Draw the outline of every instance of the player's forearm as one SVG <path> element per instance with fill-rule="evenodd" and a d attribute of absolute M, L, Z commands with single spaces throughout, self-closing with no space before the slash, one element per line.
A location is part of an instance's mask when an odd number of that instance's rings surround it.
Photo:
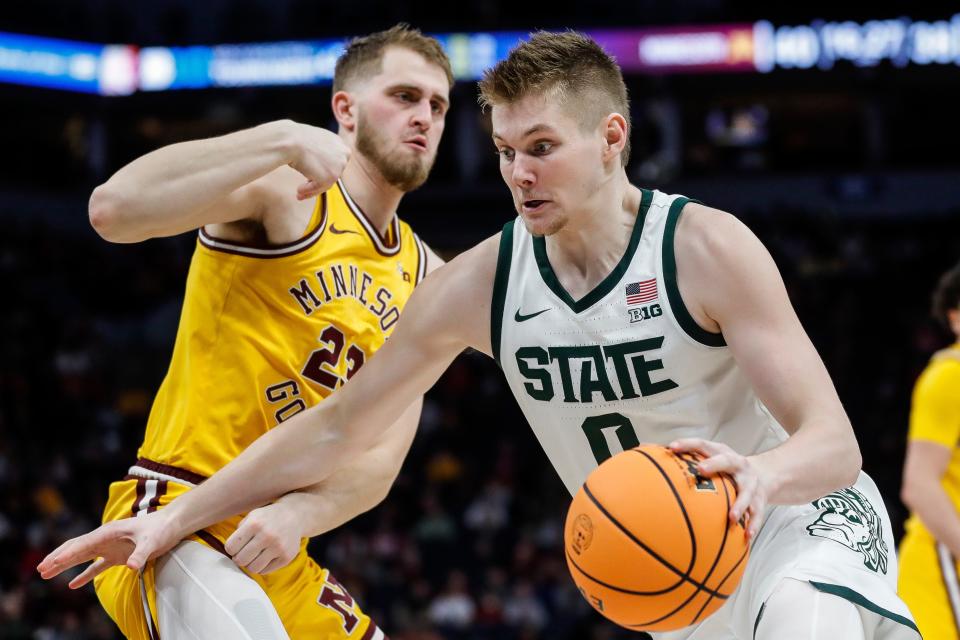
<path fill-rule="evenodd" d="M 778 447 L 752 457 L 752 461 L 760 469 L 761 477 L 765 478 L 769 504 L 800 504 L 814 500 L 833 491 L 852 485 L 857 479 L 862 463 L 858 443 L 845 418 L 826 419 L 801 426 L 790 438 Z"/>
<path fill-rule="evenodd" d="M 338 527 L 376 506 L 385 499 L 398 474 L 411 445 L 418 426 L 422 405 L 422 397 L 406 409 L 376 445 L 359 454 L 321 483 L 284 495 L 277 502 L 286 504 L 298 514 L 302 538 L 320 535 Z"/>
<path fill-rule="evenodd" d="M 105 183 L 94 190 L 89 203 L 90 222 L 104 238 L 116 242 L 134 242 L 153 237 L 176 233 L 215 221 L 202 219 L 205 210 L 234 191 L 292 160 L 294 145 L 291 122 L 277 121 L 219 137 L 173 144 L 144 155 L 122 168 Z"/>
<path fill-rule="evenodd" d="M 901 494 L 902 500 L 913 513 L 917 515 L 936 540 L 946 545 L 954 557 L 960 557 L 960 517 L 954 504 L 943 488 L 938 478 L 929 478 L 909 479 L 905 478 Z"/>
<path fill-rule="evenodd" d="M 277 501 L 297 513 L 302 537 L 311 537 L 321 535 L 340 526 L 380 504 L 385 498 L 396 477 L 396 473 L 383 473 L 375 467 L 357 468 L 353 465 L 339 471 L 324 482 L 284 495 Z"/>
<path fill-rule="evenodd" d="M 361 445 L 345 436 L 338 420 L 334 399 L 328 399 L 318 406 L 303 412 L 257 439 L 236 458 L 199 486 L 175 501 L 166 509 L 175 529 L 184 536 L 239 513 L 243 513 L 273 501 L 286 493 L 322 482 L 337 469 L 337 461 L 356 455 Z"/>

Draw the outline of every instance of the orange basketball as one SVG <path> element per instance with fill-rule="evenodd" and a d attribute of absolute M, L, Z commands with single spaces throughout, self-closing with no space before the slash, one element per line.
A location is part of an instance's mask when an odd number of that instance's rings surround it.
<path fill-rule="evenodd" d="M 696 464 L 701 458 L 694 454 L 675 454 L 663 446 L 643 445 L 611 457 L 590 474 L 570 505 L 565 526 L 565 552 L 570 572 L 581 593 L 596 610 L 614 622 L 631 630 L 670 631 L 700 622 L 724 604 L 737 587 L 746 566 L 749 549 L 743 526 L 729 522 L 728 514 L 737 496 L 733 481 L 726 475 L 707 478 L 696 474 Z"/>

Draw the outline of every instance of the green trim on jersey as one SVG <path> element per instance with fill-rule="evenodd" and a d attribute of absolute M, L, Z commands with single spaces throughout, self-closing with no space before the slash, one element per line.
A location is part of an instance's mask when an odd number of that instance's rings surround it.
<path fill-rule="evenodd" d="M 887 610 L 872 602 L 861 594 L 847 587 L 832 584 L 817 582 L 812 580 L 808 582 L 819 591 L 843 598 L 865 609 L 894 621 L 911 629 L 917 632 L 919 637 L 919 630 L 915 623 L 908 618 Z"/>
<path fill-rule="evenodd" d="M 579 313 L 587 309 L 606 296 L 622 278 L 629 266 L 640 241 L 648 209 L 654 196 L 651 191 L 641 189 L 642 197 L 639 209 L 625 254 L 612 272 L 591 291 L 575 302 L 559 281 L 548 259 L 545 240 L 544 236 L 537 236 L 533 238 L 534 253 L 543 281 L 554 294 L 559 298 L 575 313 Z"/>
<path fill-rule="evenodd" d="M 676 229 L 683 207 L 692 200 L 685 197 L 678 197 L 673 202 L 670 207 L 664 229 L 662 254 L 664 279 L 669 302 L 674 315 L 681 329 L 689 336 L 702 344 L 712 347 L 725 347 L 726 343 L 722 333 L 714 333 L 707 331 L 696 323 L 683 301 L 677 282 L 677 274 L 675 250 L 675 239 Z"/>
<path fill-rule="evenodd" d="M 491 338 L 492 354 L 499 367 L 500 365 L 500 349 L 505 299 L 506 297 L 513 252 L 513 233 L 515 218 L 504 225 L 501 235 L 494 282 L 491 312 Z"/>
<path fill-rule="evenodd" d="M 753 627 L 753 636 L 754 640 L 755 640 L 756 636 L 757 629 L 762 618 L 766 607 L 766 602 L 762 602 Z"/>

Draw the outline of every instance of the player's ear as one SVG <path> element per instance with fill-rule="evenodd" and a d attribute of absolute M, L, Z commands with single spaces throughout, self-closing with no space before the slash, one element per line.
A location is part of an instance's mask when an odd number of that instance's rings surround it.
<path fill-rule="evenodd" d="M 953 310 L 948 310 L 947 315 L 948 322 L 952 330 L 956 336 L 960 337 L 960 309 Z"/>
<path fill-rule="evenodd" d="M 346 91 L 338 91 L 332 97 L 331 102 L 333 114 L 337 121 L 340 127 L 351 131 L 355 130 L 357 118 L 357 104 L 352 94 Z"/>
<path fill-rule="evenodd" d="M 605 163 L 619 156 L 626 145 L 629 135 L 627 122 L 621 114 L 615 112 L 606 116 L 601 125 L 604 137 L 605 145 L 603 151 L 603 159 Z"/>

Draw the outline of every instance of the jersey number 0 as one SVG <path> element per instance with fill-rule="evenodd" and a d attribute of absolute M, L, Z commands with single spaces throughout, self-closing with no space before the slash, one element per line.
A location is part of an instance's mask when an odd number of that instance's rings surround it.
<path fill-rule="evenodd" d="M 598 465 L 612 456 L 604 431 L 606 429 L 614 429 L 614 433 L 624 451 L 636 447 L 640 444 L 633 425 L 629 418 L 623 414 L 614 412 L 588 418 L 582 423 L 582 428 Z"/>

